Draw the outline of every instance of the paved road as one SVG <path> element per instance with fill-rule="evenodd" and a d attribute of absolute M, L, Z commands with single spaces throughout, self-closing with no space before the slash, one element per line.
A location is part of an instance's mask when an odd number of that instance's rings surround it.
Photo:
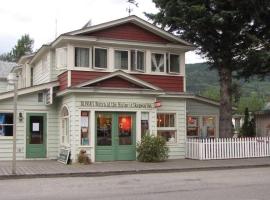
<path fill-rule="evenodd" d="M 270 200 L 270 168 L 255 168 L 253 169 L 240 169 L 234 170 L 212 171 L 197 172 L 175 173 L 154 174 L 134 175 L 113 176 L 105 177 L 77 178 L 55 178 L 8 180 L 0 180 L 0 199 L 3 200 L 19 199 L 28 200 L 32 199 L 37 200 L 42 199 L 55 199 L 59 200 L 63 199 L 67 200 L 72 199 L 82 200 L 87 199 L 108 199 L 112 200 L 145 199 L 152 199 L 156 200 L 161 199 L 206 200 L 212 199 L 217 200 Z"/>

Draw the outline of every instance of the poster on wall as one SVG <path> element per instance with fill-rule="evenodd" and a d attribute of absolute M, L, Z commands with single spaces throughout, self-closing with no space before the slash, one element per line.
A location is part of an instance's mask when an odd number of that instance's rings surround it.
<path fill-rule="evenodd" d="M 32 131 L 35 132 L 39 131 L 39 123 L 33 123 L 32 126 Z"/>

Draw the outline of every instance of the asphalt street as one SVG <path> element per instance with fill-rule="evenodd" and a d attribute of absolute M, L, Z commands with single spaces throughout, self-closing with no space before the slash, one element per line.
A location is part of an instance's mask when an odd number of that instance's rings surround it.
<path fill-rule="evenodd" d="M 57 200 L 68 200 L 75 199 L 79 200 L 90 199 L 104 199 L 117 200 L 121 199 L 125 200 L 132 199 L 160 199 L 207 200 L 213 199 L 228 200 L 270 200 L 270 168 L 254 168 L 250 169 L 241 169 L 227 170 L 192 172 L 169 173 L 155 174 L 124 175 L 101 177 L 87 177 L 65 178 L 46 178 L 32 179 L 0 180 L 0 200 L 28 200 L 32 199 L 39 200 Z"/>

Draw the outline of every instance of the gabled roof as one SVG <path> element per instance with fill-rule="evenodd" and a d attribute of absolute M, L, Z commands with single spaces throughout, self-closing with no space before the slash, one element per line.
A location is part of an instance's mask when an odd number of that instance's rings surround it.
<path fill-rule="evenodd" d="M 127 17 L 111 21 L 88 27 L 84 27 L 81 29 L 80 29 L 70 32 L 65 33 L 64 35 L 72 35 L 72 36 L 76 35 L 80 35 L 85 33 L 89 33 L 93 32 L 98 31 L 112 27 L 121 25 L 122 24 L 131 23 L 135 24 L 140 27 L 145 29 L 161 37 L 171 41 L 179 43 L 183 45 L 189 46 L 193 46 L 193 45 L 189 43 L 170 33 L 169 33 L 162 29 L 134 15 Z"/>
<path fill-rule="evenodd" d="M 126 80 L 126 81 L 143 88 L 152 90 L 161 91 L 162 91 L 162 89 L 149 83 L 135 77 L 120 70 L 119 70 L 117 71 L 116 71 L 107 75 L 94 79 L 80 84 L 76 86 L 75 87 L 75 88 L 90 87 L 92 86 L 90 85 L 94 85 L 97 83 L 102 82 L 106 80 L 108 80 L 115 77 L 118 77 L 122 79 Z M 123 88 L 125 88 L 124 86 Z"/>

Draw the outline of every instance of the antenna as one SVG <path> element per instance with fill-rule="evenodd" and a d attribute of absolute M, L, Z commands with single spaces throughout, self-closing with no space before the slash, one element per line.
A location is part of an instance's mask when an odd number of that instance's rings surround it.
<path fill-rule="evenodd" d="M 133 5 L 137 7 L 138 7 L 138 3 L 134 0 L 127 0 L 127 3 L 129 3 L 129 7 L 127 8 L 126 9 L 126 10 L 128 13 L 130 17 L 131 13 L 133 10 L 131 7 L 131 5 Z"/>
<path fill-rule="evenodd" d="M 55 20 L 55 38 L 57 38 L 57 17 Z"/>

